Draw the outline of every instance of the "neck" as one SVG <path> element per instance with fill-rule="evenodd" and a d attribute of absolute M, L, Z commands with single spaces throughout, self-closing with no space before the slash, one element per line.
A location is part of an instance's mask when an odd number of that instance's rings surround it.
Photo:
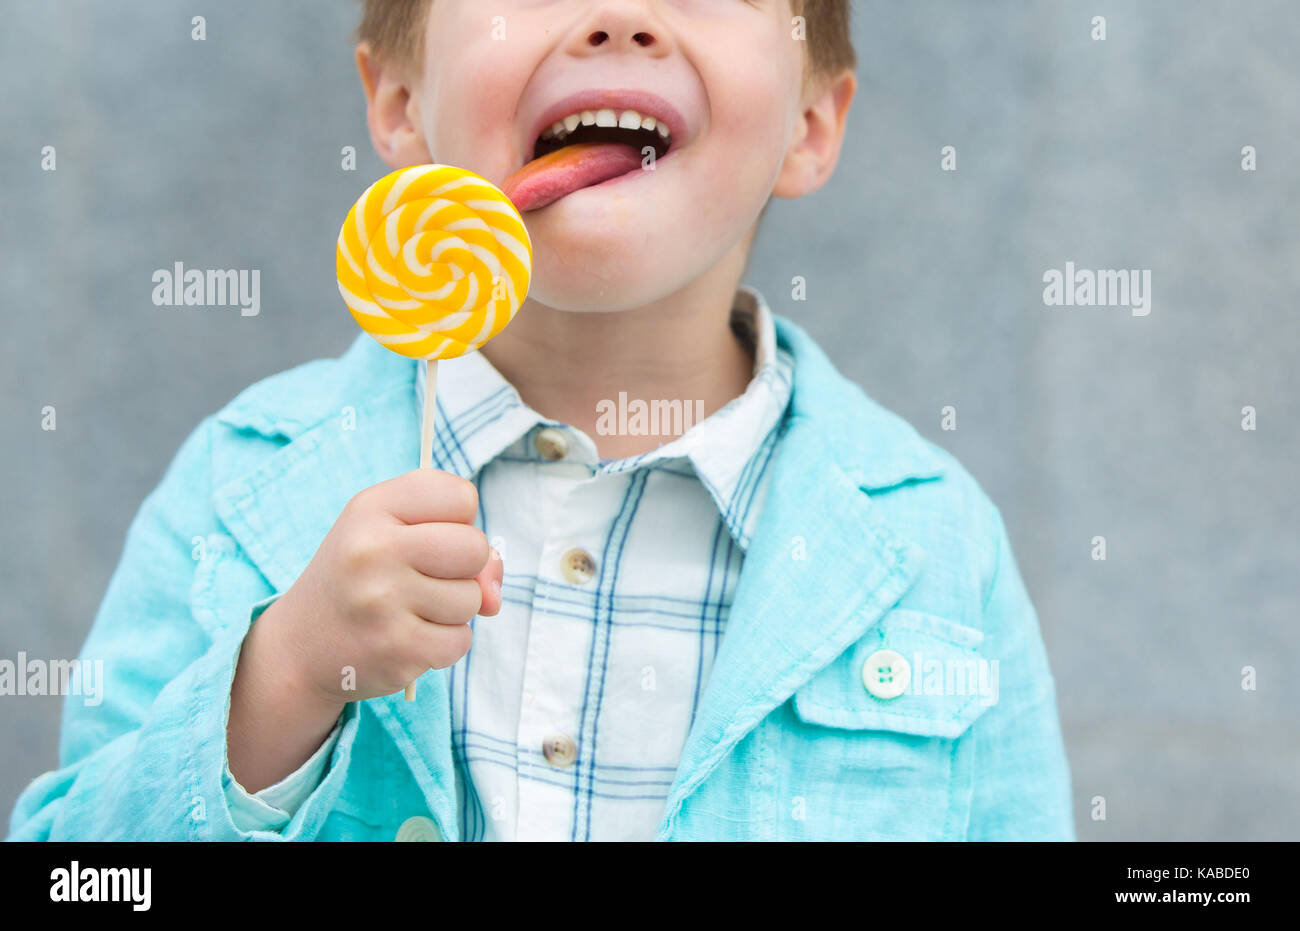
<path fill-rule="evenodd" d="M 602 458 L 622 458 L 647 452 L 671 440 L 673 436 L 623 436 L 598 432 L 599 404 L 603 401 L 617 403 L 621 391 L 631 401 L 662 401 L 701 402 L 706 417 L 743 393 L 752 377 L 754 359 L 729 329 L 730 312 L 743 265 L 730 258 L 675 293 L 641 307 L 611 313 L 581 313 L 559 310 L 530 299 L 501 335 L 479 350 L 516 389 L 524 402 L 544 416 L 582 430 L 593 439 Z"/>

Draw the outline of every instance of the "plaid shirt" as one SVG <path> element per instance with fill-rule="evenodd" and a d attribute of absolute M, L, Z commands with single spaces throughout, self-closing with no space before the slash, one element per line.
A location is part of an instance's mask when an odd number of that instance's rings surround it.
<path fill-rule="evenodd" d="M 474 646 L 449 672 L 454 753 L 462 774 L 462 837 L 473 840 L 651 840 L 723 631 L 744 554 L 760 511 L 779 422 L 790 396 L 793 360 L 777 348 L 770 313 L 754 292 L 741 291 L 732 327 L 755 348 L 755 374 L 746 393 L 693 428 L 650 452 L 626 459 L 601 460 L 589 435 L 530 410 L 480 353 L 439 368 L 439 457 L 476 478 L 481 499 L 480 526 L 504 556 L 503 608 L 498 616 L 473 620 Z"/>
<path fill-rule="evenodd" d="M 481 496 L 478 524 L 504 558 L 503 606 L 498 616 L 473 619 L 473 646 L 449 671 L 453 751 L 460 774 L 461 836 L 468 840 L 652 840 L 725 625 L 744 555 L 761 513 L 772 455 L 793 385 L 793 359 L 777 346 L 771 314 L 757 291 L 739 290 L 731 327 L 755 352 L 754 376 L 744 394 L 679 436 L 640 456 L 602 460 L 588 434 L 545 418 L 524 404 L 517 392 L 479 353 L 440 363 L 434 466 L 476 481 Z M 338 727 L 313 758 L 287 780 L 250 797 L 228 778 L 225 793 L 244 828 L 283 823 L 319 781 L 338 735 Z M 422 409 L 425 369 L 420 366 L 415 388 Z"/>

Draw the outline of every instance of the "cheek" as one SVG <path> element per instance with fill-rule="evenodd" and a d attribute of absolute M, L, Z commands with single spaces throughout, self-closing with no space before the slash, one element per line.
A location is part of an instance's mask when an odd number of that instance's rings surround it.
<path fill-rule="evenodd" d="M 767 161 L 782 154 L 790 129 L 790 113 L 785 100 L 786 88 L 776 81 L 769 81 L 765 84 L 757 81 L 733 88 L 729 98 L 731 102 L 713 127 L 723 141 L 739 151 L 742 156 L 747 152 L 753 157 Z"/>
<path fill-rule="evenodd" d="M 750 37 L 758 52 L 731 59 L 748 63 L 744 69 L 720 68 L 705 77 L 711 103 L 709 131 L 712 139 L 709 147 L 710 173 L 729 188 L 767 186 L 760 193 L 764 200 L 774 184 L 784 157 L 798 108 L 801 59 L 794 57 L 789 42 L 769 37 Z"/>
<path fill-rule="evenodd" d="M 433 159 L 470 170 L 500 184 L 511 170 L 514 153 L 514 117 L 516 106 L 529 75 L 528 57 L 517 43 L 495 41 L 477 25 L 475 33 L 450 29 L 441 36 L 460 35 L 461 42 L 429 42 L 421 93 L 421 122 Z"/>
<path fill-rule="evenodd" d="M 711 193 L 718 195 L 708 201 L 731 205 L 728 216 L 746 222 L 755 218 L 772 191 L 780 172 L 789 135 L 789 116 L 783 104 L 784 88 L 770 80 L 766 83 L 738 83 L 722 92 L 728 94 L 728 106 L 714 108 L 710 130 L 710 144 L 699 151 L 700 177 L 708 179 Z"/>
<path fill-rule="evenodd" d="M 436 160 L 473 171 L 499 184 L 508 174 L 513 153 L 512 117 L 519 90 L 511 86 L 507 75 L 498 70 L 488 78 L 462 72 L 453 73 L 441 79 L 432 97 L 433 105 L 422 117 L 431 153 Z"/>

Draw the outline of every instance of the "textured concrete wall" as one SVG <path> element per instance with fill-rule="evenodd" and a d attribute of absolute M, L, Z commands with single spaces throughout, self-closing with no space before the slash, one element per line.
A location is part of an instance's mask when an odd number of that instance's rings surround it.
<path fill-rule="evenodd" d="M 1300 178 L 1293 146 L 1300 137 L 1300 6 L 1290 0 L 1121 2 L 855 2 L 862 84 L 841 169 L 823 194 L 770 210 L 749 275 L 778 309 L 805 324 L 849 375 L 964 461 L 1003 509 L 1051 653 L 1073 769 L 1081 838 L 1293 838 L 1300 835 L 1297 606 L 1300 602 L 1295 412 Z M 2 532 L 0 656 L 74 657 L 86 633 L 135 511 L 193 425 L 254 380 L 310 358 L 339 353 L 356 332 L 334 291 L 333 242 L 341 216 L 383 167 L 369 149 L 348 43 L 354 4 L 314 0 L 96 3 L 61 0 L 7 10 L 0 46 L 6 82 L 0 143 L 0 284 L 8 313 L 0 387 Z M 0 809 L 56 758 L 59 699 L 0 696 Z M 154 307 L 150 275 L 173 264 L 261 269 L 261 314 Z M 1152 312 L 1044 306 L 1042 274 L 1065 265 L 1152 270 Z M 342 146 L 358 148 L 357 172 L 340 171 Z M 193 14 L 206 15 L 207 41 L 190 40 Z M 941 171 L 940 149 L 957 147 L 957 171 Z M 57 171 L 40 170 L 44 145 L 57 147 Z M 1241 170 L 1244 145 L 1257 147 L 1258 171 Z M 1095 14 L 1107 16 L 1107 40 L 1089 38 Z M 808 301 L 790 300 L 793 277 L 807 279 Z M 1256 667 L 1258 690 L 1241 689 L 1242 666 Z M 43 406 L 56 406 L 57 431 L 41 430 Z M 940 429 L 943 406 L 956 407 L 957 430 Z M 1245 405 L 1257 409 L 1258 430 L 1240 429 Z M 1106 537 L 1107 560 L 1091 559 L 1092 537 Z M 1106 821 L 1092 819 L 1092 797 L 1106 798 Z"/>

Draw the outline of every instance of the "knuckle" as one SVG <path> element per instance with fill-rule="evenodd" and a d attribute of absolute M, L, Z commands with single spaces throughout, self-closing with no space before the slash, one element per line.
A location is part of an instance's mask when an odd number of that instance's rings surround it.
<path fill-rule="evenodd" d="M 342 547 L 342 557 L 345 569 L 352 574 L 360 575 L 365 574 L 374 567 L 377 561 L 378 542 L 372 532 L 357 532 L 346 537 Z"/>
<path fill-rule="evenodd" d="M 482 590 L 476 581 L 473 585 L 472 591 L 469 596 L 472 609 L 467 617 L 467 621 L 478 615 L 482 608 L 483 596 Z"/>
<path fill-rule="evenodd" d="M 364 581 L 354 588 L 354 604 L 363 615 L 369 618 L 380 617 L 394 602 L 390 585 L 383 579 L 376 578 Z M 391 644 L 385 635 L 380 633 L 375 645 L 381 650 L 387 649 Z"/>
<path fill-rule="evenodd" d="M 467 535 L 465 546 L 468 554 L 479 572 L 489 561 L 491 550 L 490 544 L 485 534 L 477 528 L 471 526 Z"/>
<path fill-rule="evenodd" d="M 478 612 L 481 601 L 481 591 L 477 583 L 472 580 L 457 579 L 449 581 L 441 600 L 440 613 L 448 625 L 467 625 Z"/>
<path fill-rule="evenodd" d="M 356 514 L 364 513 L 373 509 L 373 505 L 377 495 L 375 486 L 371 486 L 363 489 L 355 494 L 347 503 L 344 510 Z"/>
<path fill-rule="evenodd" d="M 445 492 L 449 499 L 466 518 L 472 520 L 478 509 L 479 501 L 478 491 L 474 483 L 458 476 L 450 476 L 451 480 Z"/>

